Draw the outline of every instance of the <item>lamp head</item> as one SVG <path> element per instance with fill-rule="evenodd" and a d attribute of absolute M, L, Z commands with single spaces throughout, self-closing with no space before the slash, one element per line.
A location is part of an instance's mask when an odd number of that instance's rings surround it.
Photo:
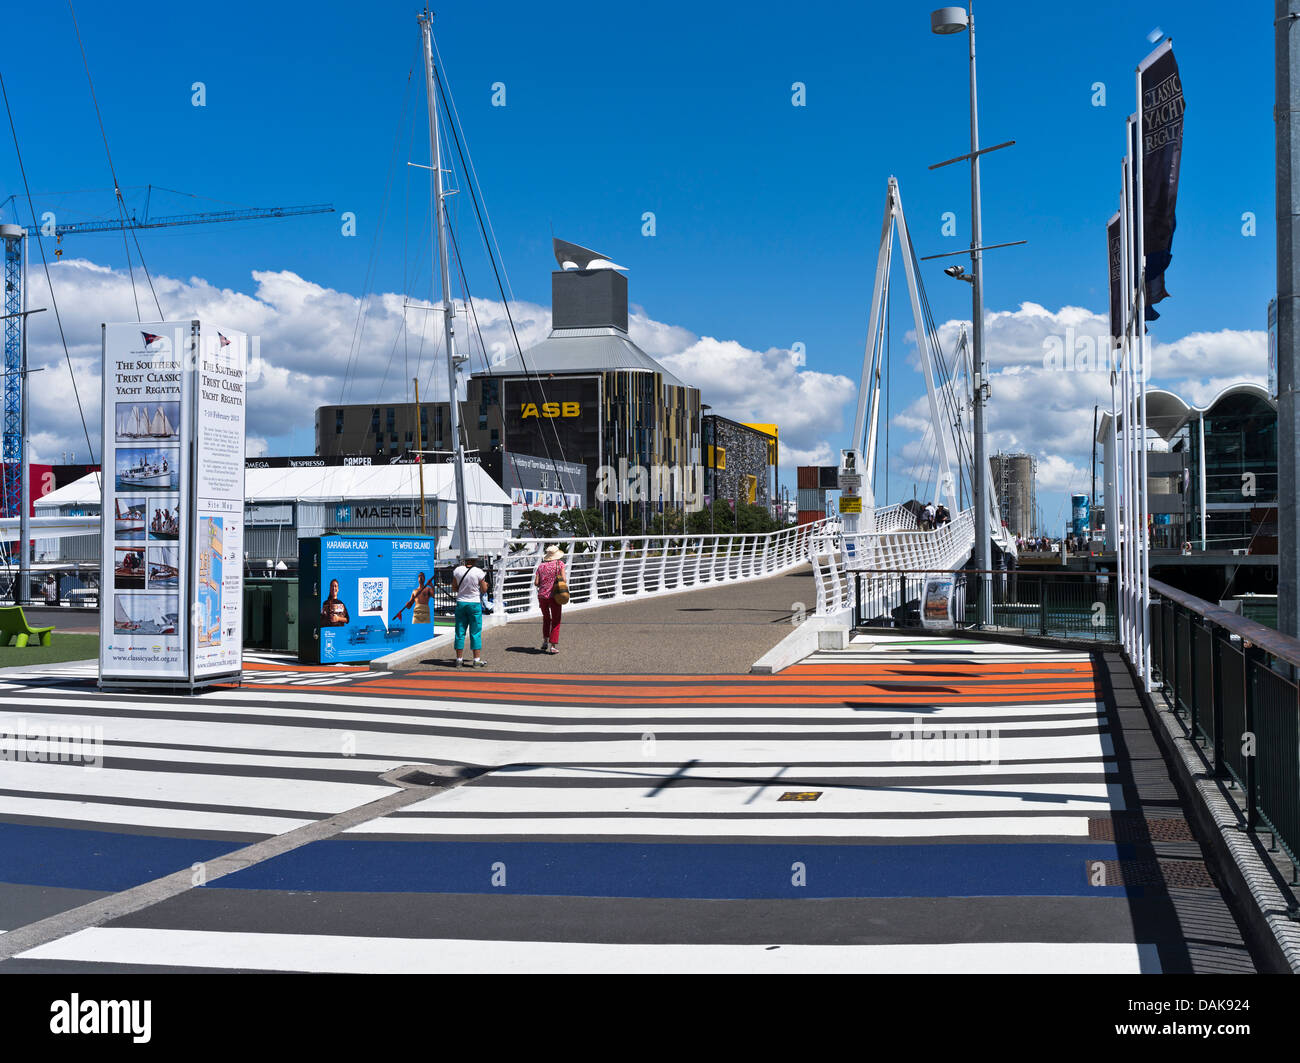
<path fill-rule="evenodd" d="M 961 7 L 945 7 L 932 11 L 931 16 L 931 24 L 932 32 L 942 35 L 960 33 L 968 28 L 968 16 L 966 10 Z"/>

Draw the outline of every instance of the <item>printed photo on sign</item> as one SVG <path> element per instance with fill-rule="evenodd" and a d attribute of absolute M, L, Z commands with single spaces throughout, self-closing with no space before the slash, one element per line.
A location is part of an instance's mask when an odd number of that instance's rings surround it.
<path fill-rule="evenodd" d="M 135 547 L 119 547 L 114 550 L 114 584 L 119 589 L 145 589 L 145 552 L 143 548 Z"/>
<path fill-rule="evenodd" d="M 130 402 L 119 402 L 115 404 L 117 442 L 174 442 L 179 440 L 180 401 L 167 401 L 150 403 Z"/>
<path fill-rule="evenodd" d="M 122 634 L 153 635 L 177 635 L 179 622 L 179 594 L 114 594 L 114 632 Z"/>
<path fill-rule="evenodd" d="M 223 517 L 202 517 L 200 523 L 200 539 L 198 549 L 197 607 L 198 611 L 195 635 L 197 646 L 219 645 L 222 641 L 221 618 L 222 589 L 224 556 L 223 541 Z"/>
<path fill-rule="evenodd" d="M 146 512 L 148 516 L 147 527 L 148 539 L 156 541 L 175 541 L 179 540 L 180 520 L 179 503 L 173 499 L 149 501 Z"/>
<path fill-rule="evenodd" d="M 332 580 L 329 585 L 327 596 L 323 599 L 321 607 L 320 626 L 325 627 L 342 627 L 350 623 L 350 616 L 348 608 L 340 596 L 340 585 L 338 580 Z"/>
<path fill-rule="evenodd" d="M 417 582 L 403 606 L 397 610 L 390 622 L 402 623 L 404 613 L 409 606 L 411 610 L 411 622 L 415 624 L 428 624 L 432 622 L 430 603 L 436 590 L 433 583 L 422 570 L 416 574 Z"/>
<path fill-rule="evenodd" d="M 115 473 L 116 491 L 177 491 L 179 486 L 179 448 L 164 448 L 134 448 L 118 450 L 115 455 Z"/>
<path fill-rule="evenodd" d="M 178 548 L 174 546 L 149 546 L 146 551 L 147 569 L 147 585 L 149 589 L 162 588 L 179 588 Z"/>
<path fill-rule="evenodd" d="M 935 623 L 947 623 L 950 618 L 950 602 L 953 586 L 951 580 L 926 580 L 923 609 L 923 617 L 925 621 Z"/>
<path fill-rule="evenodd" d="M 131 497 L 115 498 L 114 537 L 117 541 L 132 542 L 143 542 L 146 536 L 147 516 L 149 512 L 149 504 L 147 500 Z"/>

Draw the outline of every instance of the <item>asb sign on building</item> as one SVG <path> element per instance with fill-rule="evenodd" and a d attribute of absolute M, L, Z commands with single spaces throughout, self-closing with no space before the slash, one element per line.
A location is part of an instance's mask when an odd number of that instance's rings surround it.
<path fill-rule="evenodd" d="M 435 536 L 369 536 L 329 535 L 299 540 L 299 658 L 301 663 L 324 664 L 368 661 L 433 638 Z"/>
<path fill-rule="evenodd" d="M 196 685 L 240 676 L 242 667 L 242 617 L 244 466 L 248 342 L 244 333 L 194 321 L 103 325 L 103 436 L 100 685 Z"/>

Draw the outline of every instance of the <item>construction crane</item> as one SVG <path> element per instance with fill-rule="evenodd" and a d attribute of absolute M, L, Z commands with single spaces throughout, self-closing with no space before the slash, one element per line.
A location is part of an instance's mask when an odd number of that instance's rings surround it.
<path fill-rule="evenodd" d="M 22 427 L 23 391 L 25 387 L 22 338 L 26 328 L 22 303 L 26 277 L 26 256 L 23 242 L 27 233 L 21 226 L 0 224 L 0 237 L 3 241 L 4 313 L 4 361 L 5 373 L 2 453 L 3 475 L 0 508 L 4 517 L 18 516 L 21 506 L 25 442 Z M 149 185 L 143 217 L 132 216 L 124 218 L 38 225 L 41 236 L 53 236 L 60 243 L 65 235 L 168 227 L 290 217 L 335 211 L 332 203 L 282 207 L 244 208 L 149 218 L 148 211 L 153 187 Z M 0 210 L 18 201 L 15 195 L 0 205 Z M 56 258 L 62 255 L 62 247 L 56 247 Z"/>

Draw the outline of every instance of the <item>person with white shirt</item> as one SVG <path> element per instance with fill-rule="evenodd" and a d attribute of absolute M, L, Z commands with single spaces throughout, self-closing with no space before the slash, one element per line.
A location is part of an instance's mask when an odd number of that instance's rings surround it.
<path fill-rule="evenodd" d="M 457 666 L 485 667 L 487 663 L 481 658 L 482 597 L 489 589 L 485 571 L 476 565 L 476 557 L 464 557 L 452 574 L 452 586 L 456 593 L 455 620 L 455 647 Z M 469 636 L 474 661 L 463 658 L 467 632 Z"/>

